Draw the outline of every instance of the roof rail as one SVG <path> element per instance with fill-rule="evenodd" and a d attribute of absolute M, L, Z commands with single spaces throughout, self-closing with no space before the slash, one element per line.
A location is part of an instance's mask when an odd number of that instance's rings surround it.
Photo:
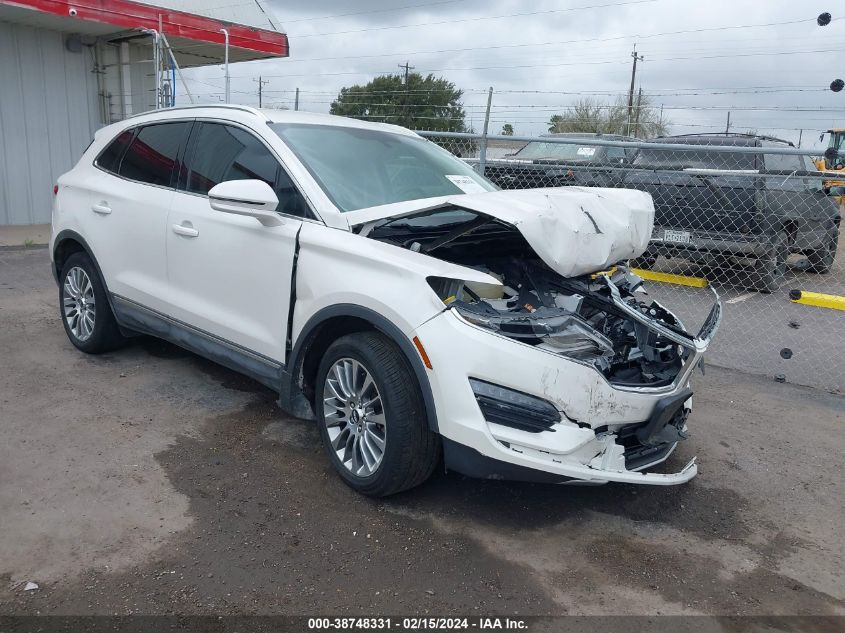
<path fill-rule="evenodd" d="M 787 140 L 767 135 L 733 132 L 716 131 L 712 132 L 706 132 L 690 133 L 656 137 L 662 139 L 688 137 L 717 136 L 732 137 L 753 138 L 775 142 L 784 143 L 794 147 L 793 143 Z"/>
<path fill-rule="evenodd" d="M 188 110 L 202 108 L 227 109 L 244 111 L 261 117 L 267 121 L 271 120 L 260 110 L 250 106 L 235 104 L 215 103 L 217 104 L 196 104 L 172 107 L 164 108 L 137 113 L 124 118 L 123 121 L 154 113 L 165 112 L 170 112 L 180 110 Z"/>

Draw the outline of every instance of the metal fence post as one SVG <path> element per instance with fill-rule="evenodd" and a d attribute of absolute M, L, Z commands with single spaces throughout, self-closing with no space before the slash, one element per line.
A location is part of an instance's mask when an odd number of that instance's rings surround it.
<path fill-rule="evenodd" d="M 493 91 L 493 87 L 491 86 L 488 92 L 488 96 L 482 135 L 480 146 L 479 163 L 479 171 L 481 175 L 485 175 L 487 146 L 488 142 L 488 131 Z"/>

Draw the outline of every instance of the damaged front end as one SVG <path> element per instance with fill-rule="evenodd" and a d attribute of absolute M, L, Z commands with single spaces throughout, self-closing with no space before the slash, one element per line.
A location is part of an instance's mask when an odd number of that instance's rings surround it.
<path fill-rule="evenodd" d="M 698 336 L 688 333 L 678 318 L 661 304 L 646 297 L 641 280 L 620 263 L 602 274 L 595 273 L 565 277 L 540 257 L 520 229 L 501 220 L 475 211 L 448 205 L 406 216 L 375 222 L 363 228 L 361 234 L 490 275 L 490 284 L 430 276 L 427 281 L 440 300 L 467 322 L 500 335 L 593 367 L 619 389 L 658 389 L 685 382 L 716 329 L 722 313 L 717 294 L 711 289 L 716 300 Z M 604 218 L 595 212 L 587 215 L 597 234 L 606 235 L 599 224 Z"/>
<path fill-rule="evenodd" d="M 598 374 L 610 392 L 626 392 L 629 398 L 647 397 L 654 404 L 648 419 L 602 419 L 602 415 L 570 415 L 564 403 L 557 401 L 563 417 L 556 422 L 540 402 L 532 413 L 535 423 L 526 423 L 494 388 L 469 379 L 492 436 L 504 448 L 536 463 L 565 464 L 567 476 L 578 481 L 671 484 L 689 480 L 696 472 L 694 460 L 672 475 L 639 472 L 665 460 L 687 433 L 686 421 L 691 406 L 690 375 L 699 364 L 721 320 L 721 305 L 713 289 L 714 303 L 698 334 L 689 333 L 676 315 L 646 294 L 640 279 L 619 262 L 607 271 L 564 276 L 534 249 L 523 231 L 513 223 L 456 205 L 446 205 L 397 218 L 375 221 L 361 227 L 360 234 L 488 274 L 490 283 L 442 277 L 428 277 L 428 284 L 447 309 L 464 322 L 485 331 L 587 367 Z M 593 212 L 589 219 L 598 234 L 602 234 L 602 215 Z M 530 399 L 528 388 L 516 399 Z"/>
<path fill-rule="evenodd" d="M 675 315 L 657 302 L 645 299 L 641 292 L 642 280 L 621 265 L 611 274 L 601 274 L 572 279 L 560 277 L 540 262 L 510 259 L 488 264 L 485 271 L 502 280 L 502 286 L 467 283 L 451 279 L 429 278 L 430 285 L 447 306 L 453 309 L 466 321 L 496 333 L 594 367 L 615 387 L 624 389 L 659 388 L 681 383 L 696 364 L 719 320 L 720 308 L 717 300 L 699 336 L 689 334 Z"/>

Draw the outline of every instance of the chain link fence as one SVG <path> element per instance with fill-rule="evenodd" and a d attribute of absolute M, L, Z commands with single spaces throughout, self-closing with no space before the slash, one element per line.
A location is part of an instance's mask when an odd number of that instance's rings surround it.
<path fill-rule="evenodd" d="M 840 183 L 832 174 L 818 171 L 809 152 L 770 137 L 736 134 L 686 135 L 645 141 L 618 136 L 568 135 L 513 137 L 421 132 L 470 164 L 503 189 L 570 186 L 633 188 L 651 193 L 656 213 L 650 248 L 631 264 L 646 280 L 649 293 L 676 313 L 695 332 L 703 321 L 712 302 L 707 286 L 714 286 L 724 302 L 724 321 L 707 357 L 711 364 L 767 375 L 777 379 L 845 394 L 845 246 L 839 239 L 842 194 L 845 190 L 845 176 Z"/>

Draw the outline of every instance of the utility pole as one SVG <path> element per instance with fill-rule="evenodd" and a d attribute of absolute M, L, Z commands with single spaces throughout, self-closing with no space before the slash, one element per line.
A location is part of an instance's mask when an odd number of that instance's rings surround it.
<path fill-rule="evenodd" d="M 299 109 L 299 98 L 300 90 L 297 86 L 295 93 L 294 111 L 298 111 Z"/>
<path fill-rule="evenodd" d="M 492 101 L 493 87 L 491 86 L 488 91 L 487 103 L 480 147 L 478 171 L 484 176 L 486 169 L 486 157 L 488 141 L 488 131 L 491 108 Z"/>
<path fill-rule="evenodd" d="M 639 124 L 640 126 L 640 116 L 642 96 L 642 89 L 640 86 L 638 94 L 636 105 L 635 123 L 634 130 L 634 137 L 638 136 L 640 131 Z"/>
<path fill-rule="evenodd" d="M 800 129 L 799 132 L 798 148 L 801 148 L 803 133 L 803 129 Z"/>
<path fill-rule="evenodd" d="M 729 110 L 727 113 L 726 133 L 726 135 L 729 134 L 730 130 L 731 122 L 730 124 L 731 113 Z"/>
<path fill-rule="evenodd" d="M 263 91 L 262 89 L 264 84 L 268 84 L 270 80 L 263 80 L 261 76 L 258 77 L 260 78 L 252 80 L 258 82 L 258 92 L 259 108 L 263 108 L 263 94 L 262 96 Z"/>
<path fill-rule="evenodd" d="M 405 94 L 403 100 L 403 107 L 405 110 L 404 115 L 405 123 L 405 127 L 410 127 L 411 119 L 411 114 L 408 101 L 409 93 L 409 71 L 414 69 L 414 67 L 410 66 L 408 61 L 403 65 L 398 65 L 399 69 L 404 68 L 404 78 Z"/>
<path fill-rule="evenodd" d="M 644 56 L 636 54 L 636 43 L 631 54 L 633 61 L 631 80 L 628 99 L 628 114 L 627 123 L 628 133 L 630 136 L 630 127 L 632 119 L 632 115 L 634 94 L 635 81 L 637 65 L 637 61 L 644 61 Z"/>

